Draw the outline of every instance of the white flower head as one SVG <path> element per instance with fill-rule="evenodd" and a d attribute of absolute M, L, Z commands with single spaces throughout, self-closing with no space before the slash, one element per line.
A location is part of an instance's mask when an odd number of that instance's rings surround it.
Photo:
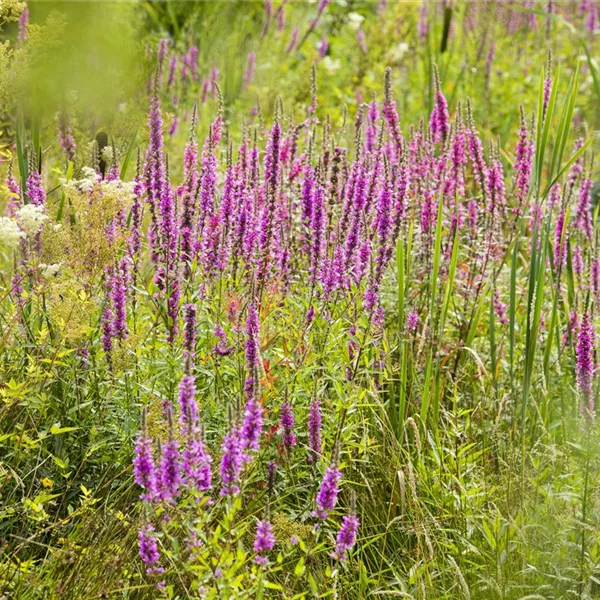
<path fill-rule="evenodd" d="M 27 204 L 17 211 L 16 216 L 18 222 L 27 235 L 33 235 L 39 232 L 45 220 L 48 218 L 45 212 L 45 207 L 42 205 Z"/>
<path fill-rule="evenodd" d="M 352 12 L 348 14 L 348 24 L 351 29 L 355 31 L 359 30 L 365 18 L 364 16 L 356 12 Z"/>
<path fill-rule="evenodd" d="M 107 165 L 108 165 L 112 164 L 113 160 L 113 150 L 112 146 L 108 145 L 102 149 L 102 150 L 101 154 L 103 159 Z"/>
<path fill-rule="evenodd" d="M 327 71 L 331 73 L 338 70 L 341 66 L 341 61 L 338 59 L 333 59 L 329 56 L 325 56 L 322 63 Z"/>
<path fill-rule="evenodd" d="M 8 250 L 15 248 L 18 244 L 21 238 L 25 236 L 24 232 L 19 227 L 15 221 L 7 217 L 0 217 L 0 245 L 10 249 Z"/>
<path fill-rule="evenodd" d="M 395 62 L 399 62 L 409 50 L 409 44 L 405 42 L 401 42 L 392 48 L 391 53 L 390 52 L 391 57 Z"/>
<path fill-rule="evenodd" d="M 59 272 L 62 266 L 62 263 L 46 264 L 43 263 L 39 265 L 41 275 L 46 279 L 50 279 L 56 276 Z"/>

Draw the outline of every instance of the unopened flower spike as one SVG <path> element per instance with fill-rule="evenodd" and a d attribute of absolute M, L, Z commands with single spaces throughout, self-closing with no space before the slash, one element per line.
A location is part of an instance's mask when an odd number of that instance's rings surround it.
<path fill-rule="evenodd" d="M 213 81 L 213 84 L 216 90 L 217 94 L 218 101 L 217 110 L 217 118 L 221 119 L 223 115 L 224 103 L 223 96 L 220 87 L 216 81 Z"/>

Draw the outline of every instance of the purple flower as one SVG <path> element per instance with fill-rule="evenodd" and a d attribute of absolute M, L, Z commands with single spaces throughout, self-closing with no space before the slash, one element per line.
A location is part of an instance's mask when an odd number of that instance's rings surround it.
<path fill-rule="evenodd" d="M 357 35 L 357 41 L 361 50 L 363 54 L 367 54 L 368 50 L 367 47 L 365 34 L 363 29 L 362 28 L 358 30 Z"/>
<path fill-rule="evenodd" d="M 586 311 L 583 316 L 577 337 L 576 354 L 576 374 L 577 386 L 581 396 L 581 409 L 582 413 L 590 417 L 594 415 L 593 381 L 594 363 L 595 331 L 591 319 L 590 311 Z"/>
<path fill-rule="evenodd" d="M 29 8 L 24 8 L 19 17 L 18 41 L 23 42 L 28 39 L 29 12 Z"/>
<path fill-rule="evenodd" d="M 309 409 L 308 427 L 309 451 L 308 462 L 313 463 L 317 461 L 321 454 L 322 450 L 321 432 L 322 422 L 320 403 L 317 398 L 311 405 Z"/>
<path fill-rule="evenodd" d="M 133 461 L 134 473 L 134 482 L 144 489 L 139 498 L 147 502 L 150 502 L 155 499 L 157 492 L 157 481 L 152 448 L 152 441 L 147 437 L 145 433 L 141 433 L 137 440 L 135 448 L 135 456 Z"/>
<path fill-rule="evenodd" d="M 248 88 L 252 82 L 254 76 L 256 64 L 256 52 L 249 52 L 247 60 L 247 64 L 243 79 L 243 85 L 244 89 Z"/>
<path fill-rule="evenodd" d="M 415 332 L 417 328 L 419 321 L 419 315 L 416 311 L 412 311 L 407 314 L 406 321 L 406 330 L 409 332 Z"/>
<path fill-rule="evenodd" d="M 258 451 L 260 447 L 260 437 L 262 432 L 263 422 L 263 409 L 258 400 L 252 394 L 246 404 L 243 423 L 241 431 L 242 445 L 244 451 L 248 449 Z"/>
<path fill-rule="evenodd" d="M 497 288 L 494 292 L 493 300 L 493 304 L 495 313 L 499 320 L 500 324 L 508 324 L 509 320 L 506 314 L 506 304 L 501 300 L 499 291 Z"/>
<path fill-rule="evenodd" d="M 220 467 L 220 474 L 222 485 L 220 495 L 234 495 L 240 492 L 239 482 L 244 460 L 244 455 L 242 445 L 242 440 L 239 429 L 235 426 L 224 436 L 222 447 L 223 452 Z"/>
<path fill-rule="evenodd" d="M 299 32 L 299 28 L 295 27 L 292 32 L 292 36 L 291 37 L 287 47 L 286 48 L 286 53 L 291 53 L 295 48 L 298 40 Z"/>
<path fill-rule="evenodd" d="M 212 486 L 212 477 L 211 466 L 212 458 L 208 452 L 204 443 L 197 433 L 190 435 L 187 446 L 182 456 L 182 460 L 183 482 L 187 489 L 200 492 L 207 492 Z"/>
<path fill-rule="evenodd" d="M 259 317 L 255 306 L 252 302 L 248 307 L 248 314 L 246 322 L 246 334 L 247 336 L 245 348 L 245 352 L 247 367 L 250 376 L 253 376 L 259 364 L 259 352 L 260 352 L 258 339 L 259 329 Z"/>
<path fill-rule="evenodd" d="M 401 153 L 402 149 L 404 143 L 400 127 L 400 121 L 397 110 L 395 101 L 392 93 L 391 70 L 388 66 L 385 71 L 384 94 L 383 114 L 387 122 L 390 129 L 390 134 L 396 148 L 396 152 Z"/>
<path fill-rule="evenodd" d="M 102 345 L 104 352 L 108 355 L 110 355 L 112 348 L 113 326 L 112 292 L 112 279 L 110 269 L 106 266 L 105 273 L 104 308 L 103 308 L 101 320 L 102 326 Z"/>
<path fill-rule="evenodd" d="M 60 144 L 64 155 L 69 161 L 73 161 L 75 157 L 76 145 L 72 132 L 71 122 L 70 121 L 68 115 L 64 110 L 58 114 L 58 131 Z"/>
<path fill-rule="evenodd" d="M 179 402 L 180 412 L 179 421 L 182 426 L 183 432 L 195 432 L 197 428 L 198 414 L 198 410 L 196 400 L 196 385 L 194 376 L 190 375 L 185 375 L 181 380 L 179 387 Z"/>
<path fill-rule="evenodd" d="M 421 40 L 426 40 L 429 30 L 429 0 L 422 0 L 421 7 L 419 13 L 419 22 L 418 26 L 419 36 Z"/>
<path fill-rule="evenodd" d="M 318 44 L 319 58 L 324 58 L 327 53 L 328 47 L 328 41 L 326 36 L 323 36 L 321 40 Z"/>
<path fill-rule="evenodd" d="M 162 499 L 169 501 L 177 497 L 180 493 L 181 477 L 181 470 L 179 446 L 179 442 L 175 439 L 169 439 L 164 445 L 162 449 L 162 458 L 160 468 L 160 494 Z"/>
<path fill-rule="evenodd" d="M 519 139 L 516 150 L 514 168 L 516 174 L 515 183 L 516 196 L 518 201 L 519 211 L 528 193 L 532 166 L 533 148 L 530 140 L 525 117 L 523 109 L 521 107 L 521 123 L 519 133 Z"/>
<path fill-rule="evenodd" d="M 433 139 L 437 143 L 444 143 L 449 134 L 450 130 L 448 107 L 446 99 L 441 89 L 439 73 L 436 66 L 434 70 L 435 90 L 434 106 L 430 118 L 430 128 Z"/>
<path fill-rule="evenodd" d="M 173 54 L 170 59 L 169 64 L 168 76 L 167 81 L 167 87 L 170 88 L 174 85 L 176 77 L 176 73 L 177 69 L 178 59 L 176 54 Z"/>
<path fill-rule="evenodd" d="M 275 537 L 273 533 L 271 523 L 266 519 L 258 523 L 253 548 L 257 555 L 255 558 L 255 562 L 259 564 L 266 564 L 269 560 L 265 555 L 265 553 L 273 549 L 275 542 Z"/>
<path fill-rule="evenodd" d="M 582 179 L 580 186 L 576 210 L 575 219 L 576 227 L 582 231 L 586 235 L 588 239 L 592 238 L 593 229 L 591 205 L 591 193 L 593 182 L 591 178 L 587 177 Z"/>
<path fill-rule="evenodd" d="M 339 485 L 342 479 L 342 475 L 336 464 L 332 463 L 326 470 L 322 483 L 316 498 L 317 509 L 313 511 L 313 515 L 321 520 L 325 520 L 329 511 L 333 510 L 337 501 L 339 490 Z"/>
<path fill-rule="evenodd" d="M 341 528 L 338 532 L 335 551 L 330 555 L 338 560 L 345 561 L 347 558 L 347 552 L 353 548 L 356 542 L 356 536 L 360 522 L 358 518 L 354 513 L 344 516 Z"/>
<path fill-rule="evenodd" d="M 30 165 L 29 174 L 26 185 L 26 195 L 32 205 L 44 205 L 46 201 L 46 193 L 44 189 L 41 174 L 32 163 Z"/>
<path fill-rule="evenodd" d="M 282 435 L 282 439 L 285 450 L 289 452 L 297 443 L 296 437 L 293 430 L 294 428 L 294 419 L 292 406 L 287 402 L 281 403 L 280 412 L 280 424 Z"/>
<path fill-rule="evenodd" d="M 556 224 L 555 234 L 554 255 L 554 265 L 558 268 L 563 266 L 566 262 L 567 250 L 567 241 L 568 233 L 566 219 L 566 207 L 562 205 Z"/>
<path fill-rule="evenodd" d="M 196 338 L 196 321 L 197 309 L 194 304 L 187 304 L 183 306 L 184 312 L 184 327 L 183 331 L 184 337 L 184 353 L 187 360 L 193 361 L 195 356 Z"/>
<path fill-rule="evenodd" d="M 138 540 L 140 556 L 146 567 L 147 574 L 152 575 L 156 575 L 164 572 L 164 568 L 159 566 L 159 561 L 160 557 L 156 538 L 153 534 L 154 528 L 150 523 L 140 528 Z"/>

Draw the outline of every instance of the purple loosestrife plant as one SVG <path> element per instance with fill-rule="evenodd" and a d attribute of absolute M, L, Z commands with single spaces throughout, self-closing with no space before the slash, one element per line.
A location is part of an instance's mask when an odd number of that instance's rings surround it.
<path fill-rule="evenodd" d="M 30 203 L 37 206 L 45 205 L 46 201 L 46 193 L 44 189 L 41 174 L 35 167 L 32 161 L 30 161 L 30 170 L 26 185 L 26 195 Z"/>
<path fill-rule="evenodd" d="M 591 318 L 590 311 L 585 311 L 583 316 L 577 337 L 576 352 L 576 375 L 577 385 L 581 399 L 581 413 L 591 418 L 594 416 L 593 379 L 594 373 L 595 331 Z"/>
<path fill-rule="evenodd" d="M 138 538 L 139 552 L 141 558 L 146 568 L 147 575 L 158 575 L 164 573 L 164 568 L 160 566 L 160 555 L 158 549 L 158 545 L 154 531 L 154 527 L 150 524 L 146 524 L 140 529 Z"/>
<path fill-rule="evenodd" d="M 179 421 L 182 426 L 182 430 L 184 433 L 196 431 L 198 426 L 198 410 L 196 400 L 196 385 L 194 376 L 188 374 L 183 377 L 179 386 L 179 404 L 180 412 Z"/>
<path fill-rule="evenodd" d="M 240 493 L 240 478 L 244 462 L 244 455 L 241 436 L 238 428 L 234 425 L 229 432 L 224 435 L 222 447 L 222 455 L 220 467 L 220 474 L 222 485 L 220 493 L 221 496 L 232 496 Z"/>
<path fill-rule="evenodd" d="M 333 461 L 326 470 L 320 488 L 316 497 L 316 502 L 317 508 L 313 512 L 313 516 L 321 520 L 325 520 L 329 512 L 333 510 L 336 504 L 339 491 L 339 485 L 343 476 L 337 465 L 337 461 Z"/>
<path fill-rule="evenodd" d="M 212 458 L 209 453 L 204 442 L 201 438 L 199 431 L 189 434 L 187 441 L 187 445 L 182 455 L 183 483 L 187 489 L 194 492 L 203 493 L 211 489 L 212 485 L 212 472 L 211 468 Z"/>
<path fill-rule="evenodd" d="M 283 445 L 287 453 L 290 452 L 297 442 L 296 436 L 294 432 L 294 421 L 293 410 L 291 404 L 287 402 L 282 402 L 280 409 L 280 425 Z"/>
<path fill-rule="evenodd" d="M 258 523 L 253 548 L 256 553 L 255 562 L 259 564 L 267 564 L 268 560 L 266 553 L 273 549 L 276 540 L 272 530 L 272 525 L 266 518 Z"/>
<path fill-rule="evenodd" d="M 449 135 L 450 129 L 448 107 L 446 99 L 442 91 L 438 68 L 434 67 L 434 80 L 435 90 L 434 107 L 431 114 L 430 121 L 430 128 L 431 134 L 435 143 L 444 143 Z"/>
<path fill-rule="evenodd" d="M 347 561 L 347 552 L 353 548 L 356 542 L 356 538 L 360 522 L 358 518 L 355 514 L 351 513 L 351 514 L 344 516 L 341 527 L 337 534 L 335 551 L 330 555 L 334 558 L 341 561 Z"/>
<path fill-rule="evenodd" d="M 190 367 L 193 362 L 195 357 L 196 347 L 196 326 L 197 310 L 196 305 L 190 303 L 183 306 L 184 318 L 184 324 L 183 333 L 184 339 L 183 343 L 184 349 L 184 358 L 186 362 L 186 372 L 189 372 L 188 364 Z"/>
<path fill-rule="evenodd" d="M 518 206 L 517 210 L 522 212 L 522 207 L 529 191 L 530 178 L 531 174 L 533 154 L 533 149 L 528 130 L 524 112 L 521 106 L 521 123 L 519 133 L 519 139 L 516 150 L 515 155 L 514 169 L 515 173 L 515 189 Z"/>
<path fill-rule="evenodd" d="M 144 425 L 144 429 L 140 434 L 137 440 L 135 448 L 135 455 L 133 463 L 134 473 L 134 480 L 143 490 L 139 498 L 146 502 L 151 502 L 156 499 L 158 490 L 158 485 L 152 447 L 152 440 L 148 438 Z"/>

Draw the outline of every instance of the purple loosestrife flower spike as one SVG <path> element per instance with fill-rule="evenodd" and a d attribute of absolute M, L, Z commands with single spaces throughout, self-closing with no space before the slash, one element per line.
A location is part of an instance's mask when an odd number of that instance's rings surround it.
<path fill-rule="evenodd" d="M 561 207 L 560 212 L 557 219 L 555 233 L 554 256 L 554 265 L 558 268 L 563 266 L 566 261 L 567 249 L 568 225 L 566 221 L 566 207 L 563 203 Z"/>
<path fill-rule="evenodd" d="M 105 281 L 104 304 L 101 321 L 102 321 L 102 346 L 105 353 L 110 356 L 111 348 L 112 350 L 113 326 L 112 290 L 112 279 L 109 267 L 105 267 Z"/>
<path fill-rule="evenodd" d="M 33 163 L 33 161 L 30 161 L 30 167 L 29 174 L 26 185 L 26 195 L 31 204 L 39 206 L 44 205 L 46 201 L 46 193 L 44 189 L 41 175 Z"/>
<path fill-rule="evenodd" d="M 180 412 L 179 421 L 182 426 L 183 433 L 194 432 L 197 430 L 198 420 L 198 410 L 196 400 L 196 385 L 194 376 L 188 374 L 183 377 L 179 386 L 179 402 Z"/>
<path fill-rule="evenodd" d="M 485 196 L 488 187 L 487 182 L 487 168 L 485 163 L 483 147 L 473 119 L 470 104 L 467 105 L 468 113 L 467 146 L 470 159 L 473 165 L 474 174 L 482 192 Z"/>
<path fill-rule="evenodd" d="M 178 60 L 177 54 L 173 54 L 170 59 L 169 64 L 168 76 L 167 81 L 167 88 L 171 89 L 174 84 L 176 79 L 176 75 Z"/>
<path fill-rule="evenodd" d="M 543 119 L 545 119 L 550 98 L 552 86 L 551 67 L 551 50 L 548 53 L 548 58 L 545 71 L 545 75 L 543 93 Z"/>
<path fill-rule="evenodd" d="M 324 193 L 321 185 L 317 182 L 312 195 L 311 233 L 310 242 L 310 273 L 311 281 L 316 281 L 319 277 L 321 273 L 325 231 L 325 212 Z"/>
<path fill-rule="evenodd" d="M 172 410 L 168 407 L 169 434 L 169 438 L 162 448 L 162 452 L 160 470 L 160 493 L 163 500 L 169 501 L 179 496 L 181 481 L 181 468 L 179 446 L 179 442 L 173 437 Z"/>
<path fill-rule="evenodd" d="M 328 40 L 326 36 L 323 36 L 321 40 L 318 45 L 319 56 L 321 60 L 322 59 L 326 56 L 328 48 Z"/>
<path fill-rule="evenodd" d="M 184 484 L 188 490 L 200 492 L 205 492 L 211 489 L 212 485 L 212 477 L 211 466 L 212 458 L 208 452 L 205 443 L 197 432 L 190 435 L 188 438 L 187 446 L 182 456 L 182 462 L 183 480 Z"/>
<path fill-rule="evenodd" d="M 320 403 L 317 398 L 311 405 L 309 410 L 308 427 L 309 451 L 308 462 L 313 463 L 317 461 L 321 454 L 322 450 L 321 434 L 322 422 Z"/>
<path fill-rule="evenodd" d="M 367 54 L 368 52 L 364 30 L 362 28 L 358 30 L 356 38 L 359 46 L 363 54 Z"/>
<path fill-rule="evenodd" d="M 406 330 L 409 332 L 415 332 L 418 326 L 419 322 L 419 314 L 415 311 L 410 311 L 406 318 Z"/>
<path fill-rule="evenodd" d="M 581 412 L 589 417 L 593 417 L 594 413 L 593 382 L 594 364 L 595 332 L 591 317 L 590 312 L 586 311 L 583 316 L 577 337 L 576 354 L 576 375 L 577 385 L 581 398 Z"/>
<path fill-rule="evenodd" d="M 524 202 L 529 190 L 530 179 L 532 166 L 533 150 L 528 131 L 525 115 L 521 106 L 521 123 L 519 133 L 519 139 L 516 150 L 514 167 L 515 173 L 515 188 L 518 205 L 518 210 L 521 211 Z"/>
<path fill-rule="evenodd" d="M 187 304 L 183 306 L 184 312 L 184 328 L 183 332 L 184 338 L 184 355 L 186 362 L 186 371 L 189 372 L 187 368 L 191 366 L 195 357 L 196 339 L 196 323 L 197 309 L 195 304 Z"/>
<path fill-rule="evenodd" d="M 441 89 L 441 85 L 440 81 L 439 72 L 436 65 L 434 68 L 435 95 L 434 104 L 430 119 L 430 129 L 434 143 L 444 143 L 449 135 L 450 129 L 448 107 L 446 99 Z"/>
<path fill-rule="evenodd" d="M 261 244 L 260 251 L 261 252 L 258 273 L 258 278 L 261 286 L 267 277 L 268 266 L 270 261 L 271 247 L 275 217 L 278 185 L 279 181 L 280 162 L 281 128 L 277 120 L 272 127 L 267 145 L 265 159 L 265 189 L 266 201 L 265 210 L 261 227 L 261 231 L 260 240 Z"/>
<path fill-rule="evenodd" d="M 243 450 L 251 450 L 258 451 L 260 447 L 260 438 L 263 426 L 263 410 L 259 401 L 253 394 L 246 402 L 243 425 L 241 431 L 242 444 Z"/>
<path fill-rule="evenodd" d="M 181 468 L 180 461 L 179 444 L 176 439 L 171 439 L 165 443 L 162 449 L 161 474 L 161 498 L 167 501 L 177 497 L 180 491 L 181 477 Z"/>
<path fill-rule="evenodd" d="M 258 338 L 259 332 L 259 315 L 253 302 L 248 307 L 248 314 L 246 322 L 246 334 L 247 336 L 245 348 L 245 353 L 248 371 L 250 376 L 254 376 L 255 371 L 259 365 L 259 342 Z"/>
<path fill-rule="evenodd" d="M 336 539 L 336 546 L 335 551 L 330 555 L 334 558 L 341 561 L 345 561 L 347 558 L 347 552 L 353 548 L 356 542 L 356 537 L 360 522 L 357 516 L 354 513 L 344 516 L 342 524 Z"/>
<path fill-rule="evenodd" d="M 593 182 L 590 177 L 584 177 L 581 181 L 578 197 L 578 200 L 575 217 L 576 227 L 582 231 L 587 238 L 591 240 L 593 232 L 591 201 L 591 193 Z"/>
<path fill-rule="evenodd" d="M 243 79 L 243 84 L 244 90 L 248 88 L 252 82 L 254 78 L 256 63 L 256 52 L 249 52 L 247 60 L 247 64 Z"/>
<path fill-rule="evenodd" d="M 294 419 L 292 407 L 288 402 L 283 402 L 280 408 L 280 426 L 281 428 L 283 445 L 286 451 L 290 452 L 293 447 L 295 446 L 297 441 L 294 432 Z"/>
<path fill-rule="evenodd" d="M 235 495 L 240 492 L 239 481 L 244 461 L 244 455 L 242 447 L 241 435 L 238 428 L 234 426 L 224 437 L 222 447 L 223 452 L 220 467 L 220 474 L 222 485 L 220 495 Z"/>
<path fill-rule="evenodd" d="M 385 97 L 384 95 L 383 114 L 388 124 L 390 130 L 390 134 L 395 145 L 398 155 L 401 155 L 403 144 L 404 144 L 400 126 L 400 121 L 397 110 L 395 101 L 392 94 L 391 70 L 388 66 L 385 71 L 384 88 Z"/>
<path fill-rule="evenodd" d="M 295 48 L 298 41 L 299 32 L 299 28 L 295 27 L 292 32 L 292 35 L 289 42 L 287 47 L 286 48 L 286 53 L 291 53 Z"/>
<path fill-rule="evenodd" d="M 29 15 L 29 8 L 24 8 L 19 17 L 18 41 L 22 42 L 27 41 L 28 37 Z"/>
<path fill-rule="evenodd" d="M 142 430 L 137 440 L 135 448 L 135 456 L 133 461 L 134 475 L 134 482 L 144 489 L 140 496 L 143 501 L 149 502 L 153 501 L 156 497 L 158 489 L 156 471 L 154 461 L 151 439 L 147 436 L 145 410 L 142 417 Z"/>
<path fill-rule="evenodd" d="M 429 4 L 430 0 L 422 0 L 420 9 L 419 14 L 419 19 L 418 28 L 419 36 L 421 40 L 426 40 L 429 30 Z"/>
<path fill-rule="evenodd" d="M 258 523 L 253 549 L 257 554 L 254 561 L 259 564 L 266 564 L 269 560 L 265 555 L 265 553 L 273 549 L 275 542 L 275 537 L 273 533 L 271 523 L 266 519 Z"/>
<path fill-rule="evenodd" d="M 317 509 L 313 513 L 314 516 L 322 520 L 326 519 L 329 511 L 333 510 L 336 504 L 339 491 L 339 487 L 342 477 L 341 471 L 339 470 L 335 461 L 330 464 L 326 471 L 316 498 Z"/>
<path fill-rule="evenodd" d="M 156 538 L 154 534 L 154 527 L 150 524 L 145 524 L 140 530 L 138 540 L 140 556 L 146 567 L 147 574 L 152 575 L 157 575 L 164 572 L 164 568 L 160 567 L 159 562 L 160 557 Z"/>
<path fill-rule="evenodd" d="M 72 132 L 71 122 L 66 111 L 59 112 L 57 117 L 58 125 L 58 131 L 60 144 L 64 155 L 69 161 L 73 161 L 75 157 L 76 145 Z"/>

